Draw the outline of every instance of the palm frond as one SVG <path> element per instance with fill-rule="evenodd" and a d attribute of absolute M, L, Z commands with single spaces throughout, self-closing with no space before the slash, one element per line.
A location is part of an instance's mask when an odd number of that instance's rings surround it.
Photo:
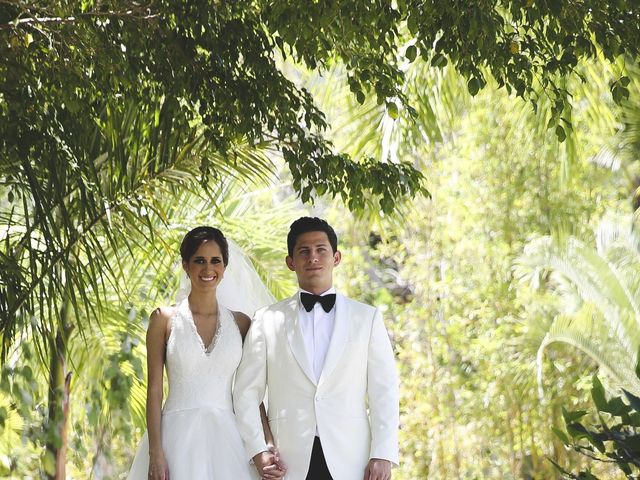
<path fill-rule="evenodd" d="M 576 315 L 570 316 L 560 315 L 555 318 L 538 349 L 537 357 L 539 393 L 542 397 L 542 383 L 543 359 L 546 349 L 554 343 L 564 343 L 578 349 L 587 355 L 601 367 L 604 368 L 617 385 L 633 392 L 640 392 L 640 382 L 634 374 L 634 365 L 637 360 L 635 355 L 629 356 L 626 351 L 621 351 L 617 342 L 609 337 L 602 318 L 598 318 L 599 312 L 591 306 L 586 306 Z"/>
<path fill-rule="evenodd" d="M 615 220 L 611 217 L 604 219 L 596 233 L 596 247 L 588 246 L 571 236 L 563 244 L 550 237 L 543 237 L 529 242 L 514 266 L 515 277 L 537 288 L 549 285 L 565 302 L 565 313 L 555 318 L 538 352 L 540 376 L 542 356 L 546 346 L 554 342 L 564 342 L 580 349 L 609 371 L 618 384 L 637 392 L 640 390 L 633 374 L 640 345 L 640 306 L 638 292 L 640 272 L 640 251 L 637 247 L 638 241 L 629 219 Z"/>
<path fill-rule="evenodd" d="M 65 155 L 70 158 L 69 163 L 61 163 L 55 151 L 42 163 L 32 163 L 27 157 L 20 163 L 18 170 L 0 177 L 0 190 L 11 189 L 19 201 L 1 208 L 3 269 L 1 274 L 0 325 L 4 356 L 26 319 L 36 315 L 45 333 L 55 331 L 63 299 L 68 298 L 79 317 L 78 308 L 85 308 L 83 316 L 89 322 L 98 317 L 88 310 L 91 303 L 87 292 L 104 294 L 106 288 L 120 290 L 123 276 L 118 257 L 107 257 L 105 250 L 131 252 L 141 239 L 148 244 L 163 241 L 157 236 L 155 219 L 167 220 L 181 191 L 187 190 L 210 198 L 229 177 L 251 182 L 264 182 L 275 168 L 268 154 L 270 144 L 250 145 L 242 141 L 233 146 L 225 157 L 212 149 L 202 133 L 191 127 L 173 121 L 176 103 L 165 100 L 151 106 L 124 103 L 116 108 L 106 106 L 103 118 L 63 142 Z"/>

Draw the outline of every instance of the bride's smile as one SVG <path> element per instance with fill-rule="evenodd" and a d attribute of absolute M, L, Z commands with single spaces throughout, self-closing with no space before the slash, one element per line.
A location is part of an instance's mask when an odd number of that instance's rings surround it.
<path fill-rule="evenodd" d="M 193 256 L 188 262 L 184 262 L 183 265 L 185 271 L 191 280 L 193 288 L 203 287 L 207 288 L 216 287 L 223 278 L 225 269 L 222 252 L 219 246 L 214 242 L 204 242 L 198 248 Z"/>

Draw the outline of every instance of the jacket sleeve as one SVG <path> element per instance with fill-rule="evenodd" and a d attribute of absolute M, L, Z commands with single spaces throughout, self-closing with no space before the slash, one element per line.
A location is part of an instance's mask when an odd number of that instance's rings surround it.
<path fill-rule="evenodd" d="M 265 395 L 267 375 L 266 350 L 262 319 L 262 310 L 256 316 L 245 338 L 242 358 L 236 373 L 233 397 L 233 403 L 240 434 L 244 442 L 246 453 L 250 461 L 258 453 L 268 450 L 265 440 L 259 410 L 259 406 Z"/>
<path fill-rule="evenodd" d="M 399 381 L 395 362 L 395 358 L 389 337 L 383 322 L 381 312 L 376 308 L 373 321 L 369 344 L 367 372 L 367 393 L 372 437 L 370 453 L 370 458 L 386 459 L 397 465 L 399 461 L 398 432 L 399 426 Z"/>

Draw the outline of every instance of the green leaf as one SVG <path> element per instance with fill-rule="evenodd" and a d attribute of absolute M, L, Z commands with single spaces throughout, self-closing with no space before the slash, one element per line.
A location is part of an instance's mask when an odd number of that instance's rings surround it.
<path fill-rule="evenodd" d="M 387 102 L 386 107 L 387 107 L 387 111 L 389 115 L 393 120 L 397 119 L 399 114 L 397 105 L 393 102 Z"/>
<path fill-rule="evenodd" d="M 558 125 L 555 130 L 556 135 L 559 141 L 560 142 L 564 142 L 566 138 L 566 133 L 563 127 L 559 125 Z"/>
<path fill-rule="evenodd" d="M 621 89 L 621 93 L 622 97 L 626 100 L 628 100 L 630 95 L 629 89 L 625 87 L 624 87 L 622 88 Z"/>
<path fill-rule="evenodd" d="M 623 391 L 629 402 L 631 406 L 636 412 L 640 412 L 640 398 L 636 396 L 630 392 L 624 389 L 623 390 Z"/>
<path fill-rule="evenodd" d="M 405 54 L 406 58 L 411 62 L 412 62 L 416 59 L 417 53 L 417 49 L 415 45 L 411 45 L 406 49 Z"/>
<path fill-rule="evenodd" d="M 572 423 L 581 418 L 587 414 L 587 412 L 582 410 L 576 411 L 570 411 L 566 410 L 564 406 L 562 408 L 562 413 L 565 423 L 568 424 Z"/>
<path fill-rule="evenodd" d="M 592 382 L 593 382 L 591 393 L 593 399 L 597 409 L 600 411 L 607 411 L 608 405 L 605 394 L 605 391 L 598 377 L 594 374 Z"/>
<path fill-rule="evenodd" d="M 594 476 L 590 471 L 584 471 L 586 472 L 581 472 L 577 478 L 581 480 L 583 479 L 586 480 L 599 480 L 598 477 Z"/>
<path fill-rule="evenodd" d="M 619 397 L 615 397 L 610 399 L 608 403 L 608 408 L 607 412 L 615 416 L 620 416 L 630 413 L 631 407 L 623 402 L 623 400 Z"/>
<path fill-rule="evenodd" d="M 365 95 L 362 90 L 358 90 L 356 93 L 356 98 L 357 102 L 361 105 L 364 104 L 365 100 Z"/>
<path fill-rule="evenodd" d="M 552 430 L 557 437 L 566 445 L 570 445 L 570 441 L 565 432 L 557 428 L 553 427 Z"/>
<path fill-rule="evenodd" d="M 431 65 L 435 67 L 441 68 L 447 65 L 448 61 L 446 56 L 440 53 L 436 53 L 431 60 Z M 423 50 L 424 53 L 427 50 Z"/>
<path fill-rule="evenodd" d="M 617 84 L 613 84 L 615 85 L 611 88 L 611 91 L 612 97 L 615 103 L 620 103 L 621 97 L 620 89 Z"/>
<path fill-rule="evenodd" d="M 411 34 L 415 35 L 418 32 L 419 28 L 419 16 L 416 14 L 410 14 L 407 19 L 407 26 Z"/>
<path fill-rule="evenodd" d="M 567 424 L 567 431 L 571 437 L 575 439 L 586 438 L 590 438 L 591 436 L 590 432 L 582 424 L 574 422 L 574 423 Z"/>
<path fill-rule="evenodd" d="M 626 100 L 629 98 L 629 91 L 627 87 L 623 86 L 622 82 L 614 82 L 611 87 L 611 92 L 613 99 L 615 103 L 621 103 L 623 99 Z"/>
<path fill-rule="evenodd" d="M 471 77 L 467 83 L 467 87 L 469 92 L 472 96 L 474 96 L 479 92 L 481 85 L 481 84 L 480 80 L 475 77 Z"/>

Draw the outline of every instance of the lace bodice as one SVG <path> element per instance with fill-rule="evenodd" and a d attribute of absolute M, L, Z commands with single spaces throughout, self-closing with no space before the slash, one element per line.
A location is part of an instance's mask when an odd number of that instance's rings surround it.
<path fill-rule="evenodd" d="M 169 387 L 169 394 L 163 409 L 164 413 L 194 408 L 205 408 L 232 409 L 232 380 L 242 354 L 242 342 L 241 335 L 231 311 L 223 306 L 219 306 L 219 321 L 217 330 L 211 345 L 206 349 L 197 331 L 188 303 L 188 299 L 184 299 L 179 305 L 177 312 L 171 320 L 171 330 L 166 349 L 166 364 Z"/>

